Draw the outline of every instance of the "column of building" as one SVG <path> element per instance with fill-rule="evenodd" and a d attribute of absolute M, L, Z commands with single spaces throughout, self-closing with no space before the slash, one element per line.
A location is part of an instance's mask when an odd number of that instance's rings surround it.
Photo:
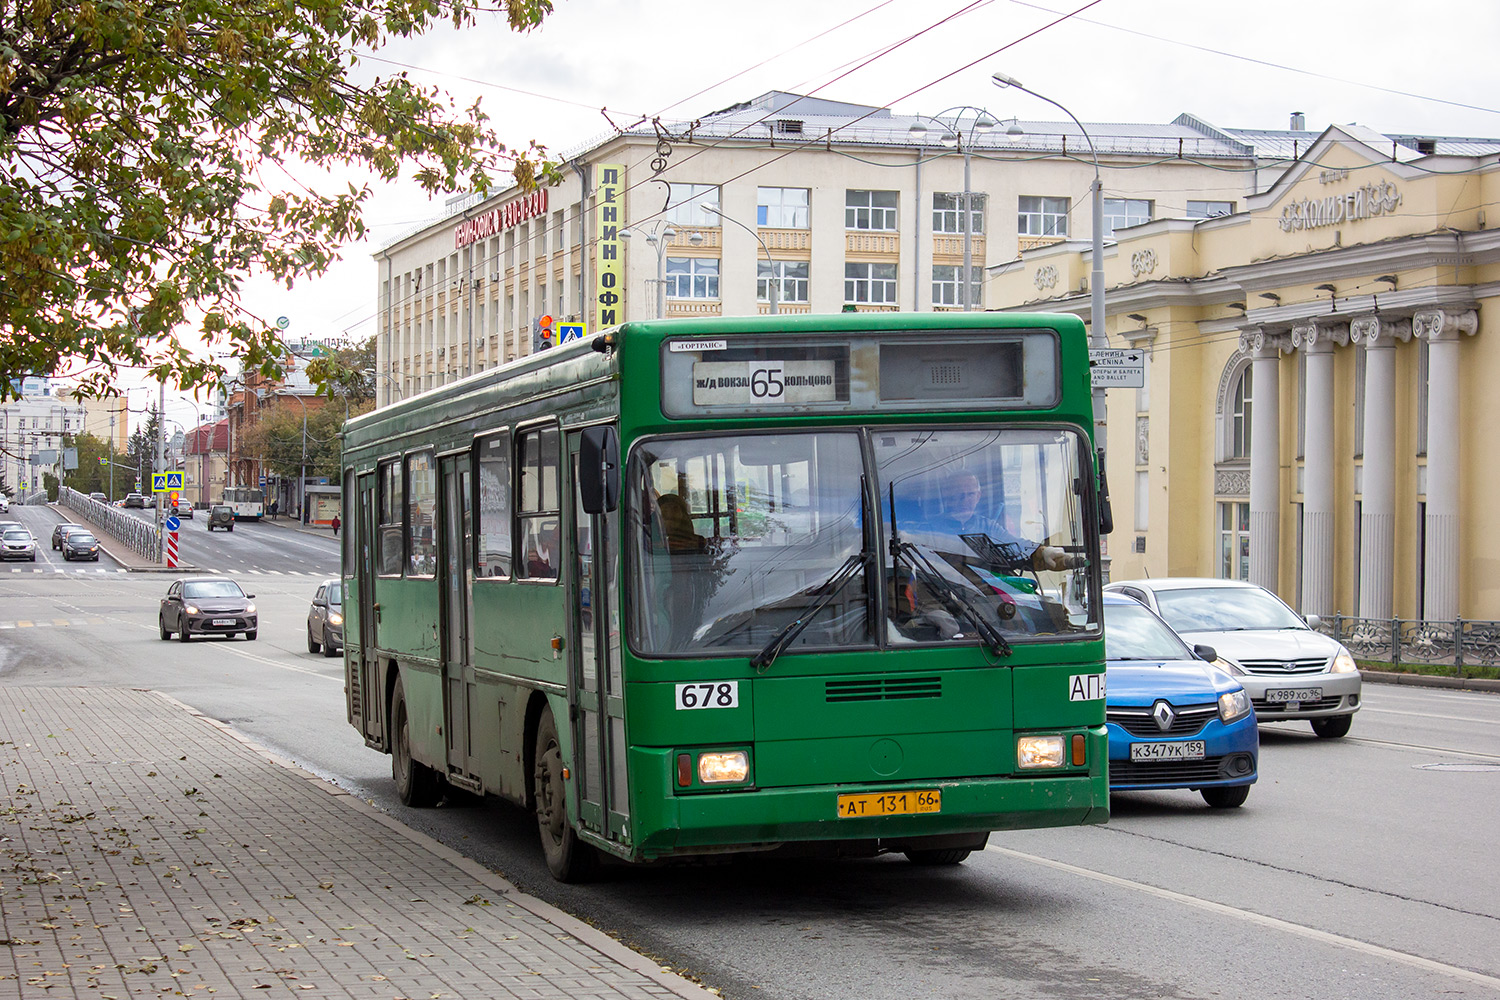
<path fill-rule="evenodd" d="M 1389 619 L 1394 613 L 1395 535 L 1395 340 L 1410 338 L 1410 323 L 1371 315 L 1358 318 L 1351 323 L 1351 340 L 1366 351 L 1364 399 L 1362 498 L 1361 508 L 1358 616 L 1368 618 Z"/>
<path fill-rule="evenodd" d="M 1333 401 L 1334 395 L 1334 345 L 1347 343 L 1348 326 L 1309 321 L 1293 325 L 1293 344 L 1307 354 L 1305 397 L 1308 402 L 1304 448 L 1303 517 L 1303 549 L 1301 611 L 1305 614 L 1332 615 L 1334 611 L 1335 474 Z"/>
<path fill-rule="evenodd" d="M 1241 349 L 1251 354 L 1252 390 L 1250 468 L 1250 582 L 1277 592 L 1279 560 L 1280 482 L 1279 368 L 1283 340 L 1256 327 L 1241 334 Z"/>
<path fill-rule="evenodd" d="M 1414 334 L 1429 344 L 1428 401 L 1424 598 L 1424 619 L 1443 622 L 1458 618 L 1460 572 L 1459 501 L 1460 421 L 1459 398 L 1460 374 L 1459 333 L 1473 335 L 1477 330 L 1477 315 L 1474 311 L 1456 312 L 1438 309 L 1418 311 L 1413 318 Z"/>

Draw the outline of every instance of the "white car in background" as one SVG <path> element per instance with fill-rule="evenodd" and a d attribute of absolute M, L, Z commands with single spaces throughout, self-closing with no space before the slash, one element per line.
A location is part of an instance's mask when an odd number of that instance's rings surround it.
<path fill-rule="evenodd" d="M 1239 668 L 1236 678 L 1250 695 L 1259 723 L 1306 720 L 1320 738 L 1338 738 L 1347 734 L 1361 703 L 1361 678 L 1352 655 L 1338 641 L 1315 630 L 1317 616 L 1305 620 L 1267 589 L 1244 582 L 1204 578 L 1165 578 L 1111 582 L 1103 589 L 1139 600 L 1166 621 L 1191 646 L 1202 642 Z"/>
<path fill-rule="evenodd" d="M 4 494 L 0 494 L 0 513 L 4 513 L 8 512 L 9 506 L 9 500 Z"/>

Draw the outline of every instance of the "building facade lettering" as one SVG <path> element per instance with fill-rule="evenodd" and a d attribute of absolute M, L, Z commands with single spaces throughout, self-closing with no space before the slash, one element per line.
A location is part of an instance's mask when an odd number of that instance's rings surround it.
<path fill-rule="evenodd" d="M 531 218 L 545 216 L 548 210 L 548 189 L 540 188 L 493 209 L 462 221 L 454 229 L 454 249 L 462 248 L 479 240 L 488 238 Z"/>
<path fill-rule="evenodd" d="M 1321 228 L 1375 217 L 1391 213 L 1401 204 L 1402 195 L 1395 185 L 1387 180 L 1361 186 L 1352 191 L 1319 199 L 1301 199 L 1284 207 L 1279 222 L 1282 231 L 1289 232 Z"/>

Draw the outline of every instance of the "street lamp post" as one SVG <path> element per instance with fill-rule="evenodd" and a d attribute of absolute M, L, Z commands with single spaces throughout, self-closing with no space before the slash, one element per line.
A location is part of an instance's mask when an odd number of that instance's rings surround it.
<path fill-rule="evenodd" d="M 650 230 L 642 234 L 648 243 L 655 246 L 657 255 L 656 314 L 655 319 L 665 319 L 665 288 L 664 257 L 668 244 L 679 233 L 676 229 L 662 222 L 657 222 Z M 630 227 L 620 231 L 619 235 L 627 240 L 637 235 L 638 231 Z"/>
<path fill-rule="evenodd" d="M 974 135 L 987 133 L 996 126 L 995 118 L 985 109 L 967 105 L 947 108 L 936 116 L 918 115 L 909 129 L 911 135 L 921 138 L 929 129 L 920 119 L 926 118 L 942 126 L 946 130 L 941 140 L 944 145 L 956 146 L 963 155 L 964 169 L 960 221 L 963 238 L 963 268 L 959 287 L 961 308 L 965 311 L 972 311 L 972 222 L 971 199 L 971 154 Z M 941 120 L 941 115 L 951 112 L 975 112 L 975 119 L 966 132 L 960 131 L 958 115 L 951 126 Z"/>
<path fill-rule="evenodd" d="M 299 519 L 304 523 L 308 523 L 305 501 L 306 474 L 305 476 L 307 435 L 307 412 L 305 402 L 300 395 L 282 389 L 274 391 L 275 395 L 288 397 L 297 401 L 302 408 L 302 448 L 298 504 Z"/>
<path fill-rule="evenodd" d="M 771 272 L 768 281 L 768 294 L 770 307 L 769 311 L 771 315 L 777 315 L 779 311 L 778 307 L 780 278 L 776 273 L 775 263 L 767 245 L 757 232 L 741 222 L 725 214 L 716 204 L 704 204 L 700 206 L 708 212 L 743 229 L 756 239 L 764 252 Z"/>
<path fill-rule="evenodd" d="M 1102 259 L 1103 231 L 1103 205 L 1101 176 L 1097 151 L 1090 135 L 1076 116 L 1063 105 L 1022 85 L 1017 79 L 996 71 L 991 79 L 998 88 L 1011 87 L 1031 95 L 1062 110 L 1080 130 L 1088 144 L 1094 168 L 1094 179 L 1092 187 L 1092 260 L 1090 278 L 1090 345 L 1092 349 L 1103 349 L 1109 347 L 1105 326 L 1105 289 Z M 1106 412 L 1105 391 L 1103 387 L 1094 387 L 1093 394 L 1096 446 L 1099 450 L 1099 471 L 1102 480 L 1105 467 L 1104 459 L 1106 448 Z M 1017 125 L 1013 130 L 1020 131 Z"/>

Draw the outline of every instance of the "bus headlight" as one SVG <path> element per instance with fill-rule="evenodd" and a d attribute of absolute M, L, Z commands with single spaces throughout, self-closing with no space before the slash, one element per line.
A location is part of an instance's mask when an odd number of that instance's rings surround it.
<path fill-rule="evenodd" d="M 714 784 L 744 782 L 748 777 L 748 754 L 744 751 L 716 752 L 699 754 L 697 763 L 698 777 L 701 784 Z"/>
<path fill-rule="evenodd" d="M 1331 668 L 1331 672 L 1336 673 L 1352 673 L 1357 672 L 1357 665 L 1350 653 L 1346 650 L 1341 649 L 1339 653 L 1335 656 Z"/>
<path fill-rule="evenodd" d="M 1023 736 L 1017 740 L 1017 767 L 1024 769 L 1063 767 L 1065 760 L 1064 750 L 1065 744 L 1062 735 L 1051 735 L 1047 736 Z"/>
<path fill-rule="evenodd" d="M 1246 692 L 1242 689 L 1221 694 L 1218 699 L 1218 710 L 1221 720 L 1225 723 L 1233 722 L 1247 714 L 1251 709 L 1251 702 Z"/>

